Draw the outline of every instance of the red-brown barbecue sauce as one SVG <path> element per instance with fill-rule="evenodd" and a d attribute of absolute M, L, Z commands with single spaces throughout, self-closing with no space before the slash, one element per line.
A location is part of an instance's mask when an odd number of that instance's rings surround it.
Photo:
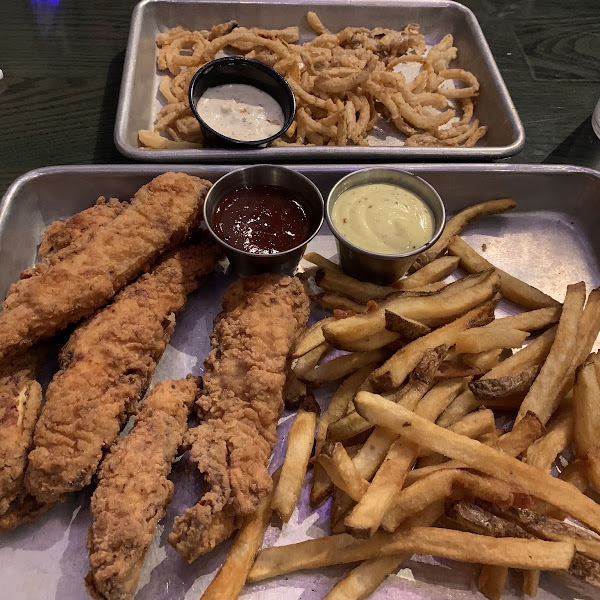
<path fill-rule="evenodd" d="M 298 197 L 284 187 L 272 185 L 257 185 L 237 189 L 221 199 L 215 210 L 213 218 L 213 229 L 218 236 L 229 245 L 247 252 L 259 254 L 273 254 L 291 249 L 301 244 L 310 236 L 310 226 L 306 212 Z"/>

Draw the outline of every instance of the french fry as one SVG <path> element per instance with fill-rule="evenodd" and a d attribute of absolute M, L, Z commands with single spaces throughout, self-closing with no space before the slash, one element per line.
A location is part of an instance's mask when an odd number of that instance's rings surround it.
<path fill-rule="evenodd" d="M 471 438 L 479 438 L 481 435 L 495 431 L 495 421 L 493 411 L 487 409 L 476 411 L 467 415 L 448 428 L 450 431 Z"/>
<path fill-rule="evenodd" d="M 439 282 L 452 273 L 457 269 L 460 261 L 459 257 L 447 256 L 442 256 L 428 264 L 414 273 L 403 278 L 392 284 L 392 287 L 401 290 L 413 290 L 437 282 Z"/>
<path fill-rule="evenodd" d="M 345 520 L 345 525 L 350 532 L 357 537 L 366 537 L 372 535 L 379 527 L 381 521 L 391 505 L 395 496 L 400 492 L 405 478 L 418 456 L 419 448 L 415 444 L 399 439 L 392 443 L 383 462 L 365 493 Z M 454 380 L 442 380 L 425 395 L 416 407 L 415 412 L 427 419 L 434 420 L 461 390 L 468 383 L 464 378 Z"/>
<path fill-rule="evenodd" d="M 430 527 L 415 527 L 390 534 L 380 532 L 368 540 L 358 540 L 346 534 L 324 537 L 286 546 L 271 547 L 260 551 L 249 575 L 248 581 L 254 582 L 304 569 L 309 569 L 410 552 L 417 554 L 433 555 L 463 562 L 494 564 L 523 569 L 559 570 L 568 568 L 575 552 L 573 544 L 565 542 L 552 542 L 524 539 L 498 539 L 459 531 Z"/>
<path fill-rule="evenodd" d="M 557 301 L 534 287 L 518 279 L 499 269 L 496 269 L 500 276 L 501 291 L 503 296 L 518 305 L 530 310 L 548 307 L 555 307 L 559 305 Z M 460 237 L 456 236 L 448 243 L 448 253 L 460 257 L 462 267 L 470 273 L 479 272 L 491 268 L 497 268 L 480 255 Z"/>
<path fill-rule="evenodd" d="M 600 539 L 589 531 L 566 522 L 522 508 L 506 508 L 502 509 L 493 505 L 489 510 L 505 519 L 517 524 L 530 534 L 539 538 L 551 541 L 569 541 L 574 543 L 577 551 L 593 559 L 600 560 Z"/>
<path fill-rule="evenodd" d="M 401 490 L 382 520 L 383 529 L 389 532 L 393 532 L 408 518 L 424 510 L 431 504 L 448 498 L 457 488 L 464 491 L 474 497 L 505 505 L 513 504 L 514 498 L 511 488 L 506 483 L 499 480 L 474 474 L 460 469 L 448 469 L 436 472 Z"/>
<path fill-rule="evenodd" d="M 306 396 L 307 392 L 307 388 L 304 382 L 300 381 L 292 372 L 288 381 L 285 397 L 285 407 L 289 410 L 297 410 L 297 409 Z"/>
<path fill-rule="evenodd" d="M 315 368 L 300 375 L 296 373 L 298 377 L 313 387 L 320 387 L 325 386 L 341 379 L 365 366 L 375 362 L 383 361 L 389 354 L 386 350 L 380 349 L 366 352 L 359 352 L 340 356 L 317 366 Z"/>
<path fill-rule="evenodd" d="M 319 321 L 310 326 L 302 335 L 299 339 L 291 355 L 292 358 L 298 358 L 303 355 L 324 343 L 325 339 L 323 335 L 323 326 L 328 322 L 333 321 L 333 316 Z"/>
<path fill-rule="evenodd" d="M 382 286 L 366 282 L 360 281 L 344 274 L 342 271 L 325 268 L 322 268 L 317 271 L 315 278 L 316 284 L 324 290 L 343 294 L 359 302 L 366 302 L 369 300 L 376 300 L 383 299 L 392 294 L 398 294 L 398 290 L 394 287 Z"/>
<path fill-rule="evenodd" d="M 368 488 L 369 484 L 365 479 L 361 477 L 342 444 L 338 442 L 334 444 L 329 444 L 324 447 L 322 452 L 318 457 L 319 464 L 323 467 L 334 484 L 350 496 L 354 501 L 358 501 L 364 494 Z"/>
<path fill-rule="evenodd" d="M 477 327 L 461 333 L 456 338 L 455 348 L 458 353 L 474 354 L 500 348 L 521 348 L 528 335 L 528 332 L 515 329 L 502 328 L 486 329 L 486 327 Z"/>
<path fill-rule="evenodd" d="M 560 408 L 553 416 L 548 423 L 546 434 L 530 446 L 525 454 L 524 461 L 528 464 L 549 473 L 554 462 L 558 454 L 563 450 L 573 441 L 574 423 L 574 417 L 572 407 L 568 405 Z"/>
<path fill-rule="evenodd" d="M 367 597 L 376 590 L 386 577 L 398 568 L 403 561 L 410 557 L 410 553 L 402 554 L 368 560 L 363 562 L 349 573 L 345 578 L 336 584 L 329 594 L 325 596 L 323 600 L 359 600 Z M 444 503 L 440 501 L 430 505 L 422 512 L 409 520 L 410 526 L 432 526 L 444 512 Z"/>
<path fill-rule="evenodd" d="M 504 591 L 505 586 L 508 575 L 509 569 L 503 566 L 487 565 L 482 565 L 482 566 L 478 580 L 478 590 L 489 600 L 500 600 Z M 525 574 L 531 571 L 524 571 Z"/>
<path fill-rule="evenodd" d="M 528 596 L 533 597 L 537 596 L 539 590 L 539 586 L 540 570 L 524 570 L 523 573 L 523 583 L 522 590 L 523 594 Z"/>
<path fill-rule="evenodd" d="M 385 309 L 385 324 L 386 330 L 399 334 L 403 340 L 411 341 L 429 333 L 432 329 L 415 320 L 406 318 L 391 311 Z"/>
<path fill-rule="evenodd" d="M 309 252 L 304 255 L 303 259 L 321 268 L 327 268 L 333 270 L 342 271 L 341 267 L 337 264 L 330 260 L 315 252 Z"/>
<path fill-rule="evenodd" d="M 344 519 L 354 504 L 354 502 L 344 491 L 337 487 L 333 487 L 332 501 L 330 507 L 330 531 L 332 534 L 345 533 Z"/>
<path fill-rule="evenodd" d="M 486 373 L 499 364 L 501 356 L 504 350 L 502 349 L 495 349 L 484 352 L 471 354 L 465 354 L 460 356 L 461 360 L 466 364 L 472 367 L 480 370 L 484 373 Z"/>
<path fill-rule="evenodd" d="M 498 450 L 442 428 L 394 403 L 388 401 L 380 396 L 366 392 L 359 392 L 355 400 L 356 409 L 364 418 L 377 425 L 383 425 L 407 440 L 461 462 L 472 468 L 520 487 L 527 493 L 563 510 L 595 531 L 600 531 L 600 506 L 570 485 L 514 458 Z"/>
<path fill-rule="evenodd" d="M 315 437 L 315 456 L 319 455 L 325 442 L 330 424 L 338 420 L 344 415 L 349 404 L 364 381 L 372 371 L 375 365 L 367 365 L 345 379 L 333 395 L 327 408 L 319 420 Z M 310 499 L 312 503 L 318 503 L 331 493 L 332 485 L 331 481 L 321 466 L 316 462 L 313 471 L 313 479 Z"/>
<path fill-rule="evenodd" d="M 519 397 L 518 398 L 519 405 L 522 399 L 530 388 L 539 373 L 541 367 L 538 365 L 534 365 L 514 376 L 507 376 L 494 379 L 483 377 L 477 381 L 473 381 L 469 384 L 469 388 L 477 400 L 484 403 L 500 399 Z"/>
<path fill-rule="evenodd" d="M 327 440 L 331 442 L 345 441 L 353 437 L 371 429 L 373 426 L 359 415 L 355 410 L 351 412 L 329 426 L 327 436 Z"/>
<path fill-rule="evenodd" d="M 558 322 L 562 311 L 562 306 L 558 305 L 524 312 L 495 320 L 491 323 L 485 326 L 488 329 L 504 328 L 511 329 L 518 329 L 524 331 L 530 332 L 546 328 Z"/>
<path fill-rule="evenodd" d="M 276 511 L 283 522 L 288 522 L 296 506 L 307 469 L 308 464 L 313 447 L 314 435 L 317 417 L 320 409 L 312 395 L 307 397 L 301 406 L 287 436 L 287 450 L 278 483 L 275 489 L 271 503 L 271 508 Z"/>
<path fill-rule="evenodd" d="M 458 319 L 408 344 L 397 352 L 378 369 L 374 371 L 369 380 L 378 391 L 393 389 L 399 387 L 408 375 L 418 364 L 426 350 L 444 344 L 452 345 L 455 341 L 458 334 L 466 329 L 489 322 L 493 317 L 494 303 L 488 301 L 482 305 L 473 309 Z"/>
<path fill-rule="evenodd" d="M 309 294 L 313 302 L 323 308 L 334 311 L 336 310 L 340 310 L 355 314 L 366 314 L 370 312 L 369 304 L 362 304 L 340 294 L 325 292 L 324 293 L 314 294 Z M 371 306 L 378 306 L 372 303 Z"/>
<path fill-rule="evenodd" d="M 530 413 L 518 423 L 514 425 L 512 430 L 493 441 L 490 445 L 496 449 L 510 456 L 517 457 L 526 450 L 529 446 L 543 435 L 545 430 L 535 415 Z M 411 485 L 416 481 L 440 469 L 465 468 L 465 464 L 457 460 L 449 460 L 446 462 L 433 466 L 425 467 L 413 470 L 406 476 L 405 485 Z"/>
<path fill-rule="evenodd" d="M 577 456 L 584 461 L 587 467 L 587 476 L 589 480 L 596 489 L 600 491 L 600 441 L 598 435 L 600 424 L 600 385 L 596 376 L 595 365 L 593 361 L 587 361 L 579 368 L 573 391 L 574 421 L 574 433 Z"/>
<path fill-rule="evenodd" d="M 438 240 L 433 246 L 418 257 L 413 266 L 412 270 L 417 271 L 444 253 L 451 239 L 458 234 L 470 223 L 476 219 L 487 215 L 498 214 L 511 210 L 517 206 L 512 198 L 506 198 L 481 203 L 473 205 L 459 212 L 446 223 L 444 231 Z"/>
<path fill-rule="evenodd" d="M 314 370 L 321 359 L 331 350 L 331 346 L 327 342 L 323 342 L 297 359 L 293 368 L 293 373 L 297 379 L 303 380 L 306 374 Z"/>
<path fill-rule="evenodd" d="M 261 545 L 272 514 L 271 504 L 273 492 L 259 502 L 255 512 L 246 517 L 242 526 L 237 533 L 232 546 L 217 574 L 213 579 L 201 597 L 201 600 L 237 600 L 243 588 L 257 553 Z M 279 475 L 279 471 L 273 475 L 274 489 L 276 488 Z"/>
<path fill-rule="evenodd" d="M 517 420 L 521 419 L 527 412 L 532 412 L 538 416 L 543 424 L 546 424 L 558 406 L 560 400 L 562 381 L 568 374 L 576 351 L 579 331 L 585 297 L 585 284 L 582 282 L 568 287 L 554 342 L 546 360 L 519 409 Z"/>
<path fill-rule="evenodd" d="M 350 317 L 326 324 L 323 329 L 325 339 L 336 348 L 351 351 L 367 350 L 381 347 L 399 339 L 398 335 L 385 330 L 385 313 L 386 309 L 429 326 L 437 326 L 451 321 L 491 298 L 498 291 L 499 279 L 492 270 L 461 279 L 446 286 L 438 292 L 423 294 L 409 293 L 381 302 L 378 309 L 370 313 Z"/>

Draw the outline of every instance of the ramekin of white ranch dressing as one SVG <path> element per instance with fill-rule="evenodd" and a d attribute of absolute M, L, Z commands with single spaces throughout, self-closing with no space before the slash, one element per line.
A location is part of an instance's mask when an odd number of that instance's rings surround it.
<path fill-rule="evenodd" d="M 341 194 L 332 209 L 331 218 L 337 230 L 351 243 L 365 250 L 382 254 L 395 254 L 408 253 L 424 245 L 432 238 L 434 227 L 434 219 L 431 211 L 424 201 L 412 192 L 399 186 L 385 183 L 374 183 L 351 188 Z"/>
<path fill-rule="evenodd" d="M 272 96 L 258 88 L 247 84 L 237 83 L 230 83 L 209 88 L 203 93 L 196 105 L 197 113 L 207 125 L 217 132 L 232 139 L 243 141 L 254 141 L 266 139 L 278 133 L 282 128 L 285 121 L 283 111 L 280 105 Z"/>

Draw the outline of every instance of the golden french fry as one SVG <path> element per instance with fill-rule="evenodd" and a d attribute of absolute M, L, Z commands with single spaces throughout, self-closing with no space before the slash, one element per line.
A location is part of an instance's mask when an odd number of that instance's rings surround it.
<path fill-rule="evenodd" d="M 365 418 L 376 425 L 384 425 L 408 441 L 415 443 L 453 459 L 461 461 L 468 466 L 522 488 L 527 493 L 563 510 L 595 531 L 600 532 L 600 506 L 570 485 L 514 458 L 498 450 L 442 428 L 404 408 L 381 397 L 367 392 L 359 392 L 355 400 L 356 409 Z"/>
<path fill-rule="evenodd" d="M 374 300 L 383 299 L 392 294 L 398 294 L 398 289 L 391 287 L 378 285 L 360 281 L 344 274 L 342 271 L 325 268 L 321 268 L 316 272 L 315 281 L 318 286 L 327 291 L 341 293 L 359 302 L 366 302 L 369 300 Z"/>
<path fill-rule="evenodd" d="M 491 433 L 495 431 L 495 421 L 493 411 L 488 409 L 484 409 L 469 414 L 464 417 L 448 428 L 450 431 L 471 438 L 478 438 L 487 433 Z"/>
<path fill-rule="evenodd" d="M 559 305 L 557 301 L 534 287 L 510 275 L 502 270 L 496 269 L 500 276 L 500 282 L 502 295 L 516 304 L 530 310 L 547 307 L 555 307 Z M 479 272 L 486 269 L 495 268 L 491 263 L 481 256 L 460 237 L 456 236 L 448 243 L 448 250 L 450 254 L 461 257 L 461 266 L 470 273 Z"/>
<path fill-rule="evenodd" d="M 600 489 L 600 442 L 599 438 L 600 422 L 600 385 L 596 376 L 595 365 L 593 361 L 587 361 L 578 370 L 573 392 L 574 424 L 574 433 L 577 456 L 586 463 L 588 479 L 596 489 Z"/>
<path fill-rule="evenodd" d="M 340 294 L 325 292 L 324 293 L 314 294 L 309 294 L 313 302 L 323 308 L 334 311 L 344 311 L 345 313 L 358 314 L 365 314 L 370 312 L 369 308 L 369 304 L 362 304 Z M 377 306 L 373 301 L 371 304 L 376 310 Z"/>
<path fill-rule="evenodd" d="M 289 376 L 285 398 L 285 405 L 288 410 L 296 410 L 307 395 L 307 388 L 304 382 L 300 381 L 293 373 Z"/>
<path fill-rule="evenodd" d="M 330 531 L 332 534 L 345 533 L 344 519 L 347 514 L 354 504 L 354 502 L 344 491 L 339 488 L 334 486 L 330 508 Z"/>
<path fill-rule="evenodd" d="M 298 358 L 325 342 L 325 339 L 323 335 L 323 326 L 327 323 L 333 320 L 333 317 L 329 317 L 321 320 L 315 323 L 306 330 L 299 339 L 291 355 L 292 358 Z"/>
<path fill-rule="evenodd" d="M 281 469 L 281 473 L 271 501 L 271 508 L 276 511 L 284 522 L 288 522 L 296 506 L 307 469 L 308 464 L 313 447 L 314 435 L 317 417 L 320 409 L 313 396 L 308 396 L 301 406 L 288 434 L 286 455 Z"/>
<path fill-rule="evenodd" d="M 456 338 L 455 348 L 458 353 L 474 354 L 500 348 L 520 348 L 529 334 L 525 331 L 514 329 L 497 328 L 488 330 L 486 327 L 477 327 L 461 333 Z"/>
<path fill-rule="evenodd" d="M 419 449 L 415 444 L 399 439 L 392 443 L 383 462 L 375 475 L 371 484 L 352 511 L 345 520 L 345 525 L 350 532 L 357 537 L 364 537 L 372 535 L 378 528 L 385 514 L 391 505 L 395 496 L 400 492 L 405 478 L 418 456 Z M 435 419 L 461 390 L 467 383 L 466 379 L 442 380 L 423 397 L 416 407 L 415 412 L 427 419 Z"/>
<path fill-rule="evenodd" d="M 548 307 L 537 309 L 498 319 L 496 319 L 485 327 L 489 329 L 503 328 L 520 330 L 530 332 L 545 328 L 558 322 L 562 311 L 562 305 Z"/>
<path fill-rule="evenodd" d="M 385 324 L 386 330 L 399 334 L 402 340 L 411 341 L 429 333 L 430 333 L 431 329 L 425 325 L 415 320 L 406 318 L 398 314 L 388 310 L 385 310 Z"/>
<path fill-rule="evenodd" d="M 383 361 L 389 354 L 385 349 L 379 349 L 366 352 L 359 352 L 340 356 L 321 364 L 301 375 L 295 371 L 298 377 L 307 383 L 314 387 L 318 387 L 325 386 L 341 379 L 367 365 Z"/>
<path fill-rule="evenodd" d="M 250 573 L 248 580 L 254 582 L 303 569 L 311 569 L 409 552 L 416 554 L 433 555 L 464 562 L 501 565 L 514 568 L 554 570 L 567 569 L 574 555 L 575 549 L 572 543 L 509 538 L 499 539 L 459 531 L 430 527 L 414 527 L 390 534 L 379 532 L 368 540 L 358 540 L 346 534 L 324 537 L 286 546 L 271 547 L 260 551 Z"/>
<path fill-rule="evenodd" d="M 540 369 L 540 365 L 534 365 L 523 371 L 515 376 L 507 376 L 496 379 L 482 378 L 469 384 L 469 388 L 477 400 L 484 403 L 490 401 L 518 396 L 519 402 L 525 396 L 539 373 Z"/>
<path fill-rule="evenodd" d="M 411 270 L 417 271 L 444 253 L 451 239 L 462 231 L 469 223 L 478 218 L 488 215 L 504 213 L 516 207 L 516 202 L 511 198 L 500 199 L 484 202 L 473 205 L 461 211 L 454 216 L 446 223 L 444 231 L 438 240 L 433 246 L 418 257 Z M 481 271 L 488 267 L 484 267 Z"/>
<path fill-rule="evenodd" d="M 327 440 L 331 442 L 343 442 L 352 438 L 372 428 L 371 424 L 360 416 L 356 411 L 351 411 L 351 412 L 329 426 L 327 434 Z"/>
<path fill-rule="evenodd" d="M 341 267 L 337 264 L 330 260 L 315 252 L 309 252 L 304 255 L 303 259 L 321 268 L 326 268 L 332 270 L 336 270 L 341 272 Z"/>
<path fill-rule="evenodd" d="M 367 350 L 381 347 L 399 339 L 398 335 L 385 330 L 385 313 L 386 309 L 429 326 L 437 326 L 451 321 L 491 298 L 498 291 L 499 279 L 492 270 L 461 279 L 446 286 L 437 292 L 422 294 L 409 292 L 381 302 L 378 310 L 366 314 L 353 316 L 324 325 L 323 332 L 326 340 L 336 348 L 352 351 Z"/>
<path fill-rule="evenodd" d="M 399 280 L 391 285 L 400 290 L 412 290 L 433 283 L 441 281 L 452 273 L 458 268 L 460 260 L 458 257 L 450 256 L 442 256 L 428 264 L 414 273 Z"/>
<path fill-rule="evenodd" d="M 409 558 L 410 553 L 404 553 L 365 561 L 355 568 L 326 595 L 323 600 L 359 600 L 367 597 L 376 590 L 386 577 L 396 570 L 405 559 Z M 409 520 L 411 526 L 431 526 L 443 513 L 445 508 L 442 501 L 432 504 L 419 514 Z"/>
<path fill-rule="evenodd" d="M 410 372 L 418 364 L 426 350 L 444 344 L 452 345 L 455 341 L 458 334 L 468 328 L 484 324 L 493 319 L 494 303 L 486 302 L 446 325 L 408 344 L 397 352 L 378 369 L 374 371 L 369 380 L 377 390 L 388 390 L 399 387 Z"/>
<path fill-rule="evenodd" d="M 323 467 L 334 484 L 350 496 L 354 501 L 358 501 L 364 494 L 368 488 L 369 484 L 365 479 L 361 477 L 342 444 L 338 443 L 326 445 L 323 449 L 323 451 L 317 458 L 319 464 Z"/>
<path fill-rule="evenodd" d="M 539 586 L 540 570 L 524 570 L 523 573 L 523 583 L 522 590 L 523 594 L 531 597 L 535 597 L 538 593 Z"/>
<path fill-rule="evenodd" d="M 461 360 L 466 364 L 476 369 L 481 370 L 484 374 L 486 373 L 499 364 L 504 349 L 495 349 L 484 352 L 471 354 L 465 354 L 460 356 Z"/>
<path fill-rule="evenodd" d="M 582 313 L 586 295 L 585 284 L 581 283 L 567 286 L 567 291 L 554 342 L 538 376 L 533 383 L 520 408 L 516 420 L 520 420 L 528 412 L 535 413 L 545 426 L 560 402 L 561 386 L 563 379 L 568 376 L 576 350 Z"/>
<path fill-rule="evenodd" d="M 545 435 L 530 446 L 525 455 L 524 461 L 528 464 L 549 473 L 554 462 L 558 454 L 562 451 L 573 441 L 574 423 L 574 417 L 572 407 L 568 405 L 560 408 L 553 416 L 548 423 Z"/>
<path fill-rule="evenodd" d="M 298 358 L 293 367 L 293 373 L 298 379 L 303 380 L 307 374 L 314 370 L 321 359 L 331 350 L 331 346 L 326 342 L 322 342 L 322 343 Z"/>
<path fill-rule="evenodd" d="M 489 600 L 500 600 L 504 591 L 505 586 L 508 575 L 509 569 L 503 566 L 487 565 L 482 565 L 478 581 L 478 590 Z M 531 571 L 524 571 L 525 574 Z"/>
<path fill-rule="evenodd" d="M 232 546 L 217 574 L 203 594 L 200 600 L 237 600 L 243 588 L 257 553 L 261 545 L 272 514 L 271 502 L 273 493 L 263 498 L 256 508 L 255 512 L 245 517 L 243 525 L 237 533 Z M 279 471 L 273 477 L 275 490 L 278 481 Z"/>
<path fill-rule="evenodd" d="M 457 489 L 463 490 L 473 497 L 503 505 L 509 505 L 513 503 L 514 497 L 512 490 L 504 481 L 482 476 L 458 469 L 447 469 L 435 472 L 405 488 L 399 493 L 382 521 L 382 526 L 386 531 L 393 532 L 408 518 L 420 512 L 432 503 L 448 498 Z"/>

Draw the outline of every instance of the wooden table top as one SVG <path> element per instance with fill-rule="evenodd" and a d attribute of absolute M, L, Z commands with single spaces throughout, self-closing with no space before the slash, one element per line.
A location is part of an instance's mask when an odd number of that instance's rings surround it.
<path fill-rule="evenodd" d="M 48 165 L 116 163 L 131 162 L 117 152 L 113 142 L 113 129 L 131 14 L 136 0 L 104 0 L 98 3 L 75 0 L 16 0 L 0 3 L 0 66 L 5 76 L 0 82 L 0 196 L 16 177 L 31 169 Z M 526 145 L 522 152 L 508 160 L 523 163 L 567 163 L 600 168 L 600 142 L 592 131 L 590 117 L 600 94 L 600 13 L 597 0 L 522 0 L 465 0 L 478 18 L 525 127 Z"/>

